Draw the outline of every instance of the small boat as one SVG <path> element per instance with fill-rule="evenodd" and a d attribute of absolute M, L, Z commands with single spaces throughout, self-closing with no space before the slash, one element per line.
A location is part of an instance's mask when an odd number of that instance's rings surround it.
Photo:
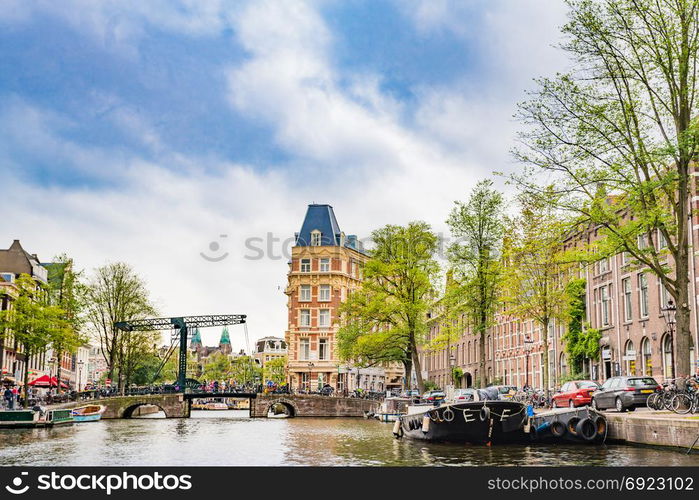
<path fill-rule="evenodd" d="M 52 410 L 28 409 L 26 410 L 14 410 L 0 411 L 0 428 L 35 428 L 50 427 L 74 422 L 70 409 Z"/>
<path fill-rule="evenodd" d="M 589 407 L 569 409 L 557 409 L 536 414 L 530 417 L 529 426 L 529 434 L 532 441 L 548 443 L 553 442 L 567 442 L 596 444 L 605 442 L 607 431 L 607 420 L 603 414 Z"/>
<path fill-rule="evenodd" d="M 406 398 L 393 397 L 389 397 L 382 402 L 379 408 L 372 416 L 382 422 L 394 422 L 407 413 L 410 403 L 410 399 Z"/>
<path fill-rule="evenodd" d="M 218 402 L 211 402 L 206 404 L 206 409 L 209 410 L 228 410 L 229 408 L 227 404 L 226 403 Z"/>
<path fill-rule="evenodd" d="M 485 400 L 436 406 L 430 405 L 413 405 L 408 407 L 408 414 L 400 416 L 393 426 L 393 435 L 399 438 L 404 436 L 408 438 L 431 441 L 468 443 L 475 444 L 493 444 L 522 442 L 528 438 L 523 428 L 528 419 L 525 405 L 519 402 L 495 400 Z"/>
<path fill-rule="evenodd" d="M 102 405 L 87 405 L 82 407 L 76 408 L 72 410 L 72 416 L 76 422 L 81 422 L 96 421 L 100 420 L 102 415 L 106 409 L 106 407 Z"/>

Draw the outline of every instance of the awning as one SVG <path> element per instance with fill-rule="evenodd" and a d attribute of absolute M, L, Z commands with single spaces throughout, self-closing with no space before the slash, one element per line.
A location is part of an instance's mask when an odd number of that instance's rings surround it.
<path fill-rule="evenodd" d="M 36 387 L 58 387 L 58 381 L 56 377 L 50 377 L 50 379 L 48 375 L 44 375 L 28 383 L 28 385 Z M 68 386 L 65 382 L 61 381 L 61 388 L 68 388 Z"/>

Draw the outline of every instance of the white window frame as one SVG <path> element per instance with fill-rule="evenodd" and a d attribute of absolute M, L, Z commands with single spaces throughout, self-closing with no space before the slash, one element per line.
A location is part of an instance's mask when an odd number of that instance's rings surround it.
<path fill-rule="evenodd" d="M 299 360 L 305 361 L 310 359 L 310 338 L 300 338 L 299 341 Z"/>
<path fill-rule="evenodd" d="M 603 285 L 600 289 L 601 316 L 602 326 L 610 326 L 610 317 L 609 298 L 608 287 Z"/>
<path fill-rule="evenodd" d="M 622 279 L 622 284 L 624 299 L 624 309 L 625 321 L 632 321 L 633 317 L 632 298 L 632 290 L 631 279 L 629 277 Z"/>
<path fill-rule="evenodd" d="M 299 290 L 299 302 L 309 302 L 312 300 L 311 297 L 311 285 L 300 285 Z"/>
<path fill-rule="evenodd" d="M 329 359 L 329 343 L 327 338 L 320 338 L 318 345 L 318 350 L 319 360 L 323 361 Z"/>
<path fill-rule="evenodd" d="M 311 246 L 321 246 L 322 240 L 322 233 L 318 230 L 313 230 L 311 233 Z"/>
<path fill-rule="evenodd" d="M 331 322 L 331 318 L 330 309 L 319 309 L 318 314 L 318 326 L 326 328 L 326 327 L 330 327 Z M 325 319 L 326 321 L 323 320 Z"/>
<path fill-rule="evenodd" d="M 300 262 L 300 272 L 305 273 L 310 273 L 311 271 L 311 259 L 301 259 Z"/>
<path fill-rule="evenodd" d="M 310 327 L 311 325 L 311 313 L 310 309 L 301 309 L 299 312 L 299 326 L 302 327 Z"/>
<path fill-rule="evenodd" d="M 643 273 L 639 273 L 638 276 L 639 304 L 639 313 L 642 318 L 647 318 L 649 313 L 648 302 L 648 289 L 647 276 Z"/>
<path fill-rule="evenodd" d="M 657 229 L 657 233 L 658 249 L 660 250 L 664 249 L 668 247 L 668 245 L 667 241 L 662 232 L 660 229 Z"/>
<path fill-rule="evenodd" d="M 331 285 L 319 285 L 319 290 L 318 301 L 321 302 L 330 302 L 331 300 L 332 293 L 332 289 Z"/>
<path fill-rule="evenodd" d="M 319 271 L 322 272 L 330 272 L 330 259 L 328 258 L 322 258 L 320 259 L 319 260 Z"/>

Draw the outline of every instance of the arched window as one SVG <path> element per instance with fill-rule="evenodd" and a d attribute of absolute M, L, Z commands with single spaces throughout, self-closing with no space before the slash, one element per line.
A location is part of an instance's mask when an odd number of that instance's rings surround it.
<path fill-rule="evenodd" d="M 311 246 L 319 246 L 321 245 L 322 233 L 318 230 L 313 230 L 311 233 Z"/>
<path fill-rule="evenodd" d="M 466 355 L 467 360 L 466 362 L 470 364 L 471 362 L 471 343 L 469 340 L 468 345 L 468 349 Z"/>
<path fill-rule="evenodd" d="M 624 354 L 624 363 L 626 375 L 631 376 L 636 375 L 636 353 L 634 349 L 634 345 L 632 341 L 628 340 L 625 345 Z"/>
<path fill-rule="evenodd" d="M 649 338 L 645 337 L 641 343 L 641 350 L 642 372 L 643 376 L 653 376 L 653 370 L 651 352 L 651 343 Z"/>
<path fill-rule="evenodd" d="M 565 353 L 561 353 L 560 355 L 559 362 L 559 372 L 561 377 L 565 377 L 567 374 L 567 361 Z"/>
<path fill-rule="evenodd" d="M 672 340 L 670 335 L 664 335 L 661 342 L 662 361 L 663 371 L 663 375 L 665 379 L 669 379 L 673 377 L 672 370 L 672 356 L 673 358 L 672 349 Z"/>

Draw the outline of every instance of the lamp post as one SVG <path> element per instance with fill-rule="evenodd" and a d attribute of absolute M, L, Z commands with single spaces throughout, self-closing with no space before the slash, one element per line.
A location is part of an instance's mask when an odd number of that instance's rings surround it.
<path fill-rule="evenodd" d="M 451 373 L 452 385 L 455 386 L 456 384 L 455 375 L 454 371 L 456 363 L 456 357 L 452 352 L 449 358 L 449 360 L 451 369 Z"/>
<path fill-rule="evenodd" d="M 671 370 L 671 378 L 674 379 L 675 377 L 674 343 L 674 336 L 676 321 L 676 307 L 672 299 L 669 299 L 665 308 L 660 308 L 667 327 L 667 332 L 670 338 Z M 664 346 L 661 346 L 661 350 L 664 356 Z"/>
<path fill-rule="evenodd" d="M 532 349 L 533 341 L 527 334 L 524 339 L 524 347 L 526 363 L 525 371 L 525 375 L 526 379 L 525 386 L 529 389 L 529 361 L 531 349 Z"/>
<path fill-rule="evenodd" d="M 80 360 L 77 362 L 78 368 L 78 369 L 77 391 L 80 392 L 82 385 L 82 369 L 84 364 L 84 360 Z"/>
<path fill-rule="evenodd" d="M 307 389 L 310 394 L 312 370 L 315 365 L 311 362 L 308 363 L 309 372 L 308 376 Z"/>

